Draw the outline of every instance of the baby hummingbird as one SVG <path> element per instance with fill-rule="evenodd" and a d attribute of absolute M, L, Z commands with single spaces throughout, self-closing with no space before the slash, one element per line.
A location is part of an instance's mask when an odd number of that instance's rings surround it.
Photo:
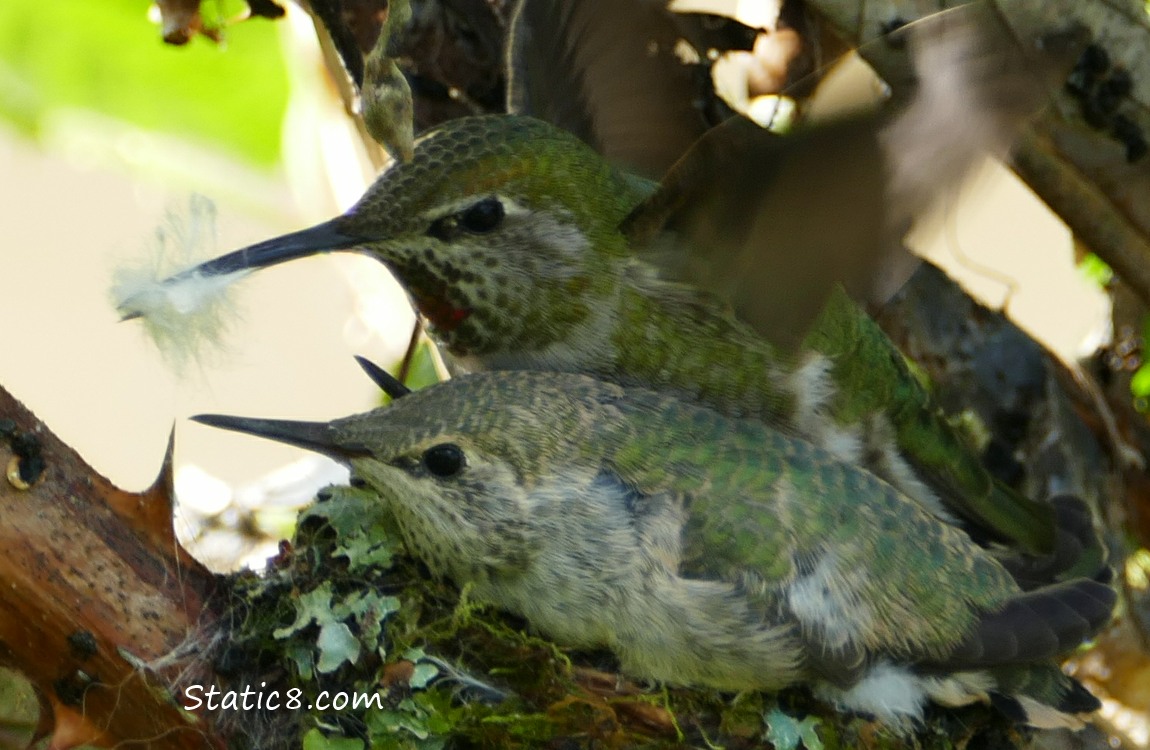
<path fill-rule="evenodd" d="M 738 118 L 707 132 L 659 185 L 620 170 L 571 134 L 525 115 L 473 117 L 448 122 L 418 139 L 411 159 L 387 169 L 352 210 L 328 222 L 242 249 L 199 266 L 181 277 L 191 281 L 227 277 L 316 253 L 345 249 L 372 255 L 393 270 L 438 340 L 464 370 L 539 370 L 583 373 L 618 383 L 668 390 L 734 417 L 752 417 L 793 432 L 879 475 L 941 520 L 960 522 L 981 539 L 1038 554 L 1053 548 L 1056 529 L 1051 509 L 992 479 L 963 437 L 956 433 L 894 345 L 838 284 L 840 272 L 819 269 L 866 264 L 929 195 L 946 188 L 984 151 L 1018 126 L 1042 98 L 1027 60 L 1038 52 L 985 27 L 990 21 L 972 12 L 930 32 L 920 56 L 918 93 L 901 113 L 866 115 L 803 130 L 782 138 Z"/>
<path fill-rule="evenodd" d="M 559 644 L 580 648 L 608 647 L 629 675 L 669 683 L 738 691 L 807 684 L 842 709 L 870 714 L 893 727 L 910 729 L 928 701 L 950 706 L 989 701 L 1016 720 L 1043 726 L 1076 726 L 1099 702 L 1053 662 L 1107 623 L 1116 594 L 1102 582 L 1083 577 L 1024 592 L 1001 564 L 954 526 L 940 521 L 886 483 L 809 442 L 671 396 L 570 374 L 498 371 L 464 376 L 402 396 L 387 407 L 324 424 L 208 415 L 193 417 L 199 422 L 303 446 L 340 460 L 385 503 L 408 547 L 433 573 L 469 587 L 470 596 L 518 615 Z"/>

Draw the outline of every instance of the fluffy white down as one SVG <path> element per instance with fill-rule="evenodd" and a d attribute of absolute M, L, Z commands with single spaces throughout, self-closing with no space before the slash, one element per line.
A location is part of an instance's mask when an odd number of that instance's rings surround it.
<path fill-rule="evenodd" d="M 821 696 L 846 710 L 871 715 L 889 726 L 897 728 L 921 720 L 923 707 L 928 698 L 920 677 L 912 673 L 909 669 L 884 663 L 874 665 L 867 674 L 850 688 L 843 689 L 823 684 L 818 691 Z"/>
<path fill-rule="evenodd" d="M 122 319 L 139 318 L 165 360 L 180 373 L 189 363 L 202 363 L 208 350 L 222 350 L 223 335 L 236 313 L 228 304 L 226 294 L 231 285 L 248 274 L 248 270 L 222 275 L 187 273 L 202 260 L 215 254 L 215 209 L 211 201 L 201 196 L 192 195 L 185 213 L 169 210 L 162 225 L 158 227 L 145 257 L 122 265 L 114 271 L 110 299 Z"/>
<path fill-rule="evenodd" d="M 790 610 L 808 632 L 817 633 L 824 648 L 832 652 L 840 652 L 865 640 L 866 633 L 874 627 L 873 614 L 870 607 L 856 595 L 860 582 L 856 578 L 866 575 L 858 571 L 844 570 L 836 555 L 827 553 L 818 560 L 810 574 L 795 579 L 787 588 L 787 597 Z"/>

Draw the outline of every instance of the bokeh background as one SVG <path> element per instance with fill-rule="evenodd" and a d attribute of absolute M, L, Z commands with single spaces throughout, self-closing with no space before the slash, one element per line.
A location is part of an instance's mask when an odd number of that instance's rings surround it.
<path fill-rule="evenodd" d="M 334 466 L 300 451 L 191 424 L 186 415 L 213 412 L 324 420 L 370 407 L 377 401 L 374 389 L 351 360 L 356 353 L 390 366 L 403 354 L 413 322 L 405 300 L 380 264 L 349 254 L 305 259 L 258 274 L 236 288 L 237 307 L 226 351 L 210 352 L 183 373 L 168 367 L 136 323 L 119 323 L 108 297 L 113 269 L 148 257 L 168 213 L 186 217 L 193 192 L 211 198 L 217 209 L 215 254 L 329 218 L 357 199 L 374 172 L 324 66 L 310 18 L 289 3 L 287 19 L 227 22 L 247 8 L 240 0 L 203 4 L 206 21 L 224 27 L 219 44 L 201 35 L 182 48 L 166 45 L 145 3 L 135 0 L 6 0 L 0 4 L 0 278 L 0 318 L 5 324 L 0 380 L 100 471 L 125 488 L 142 489 L 156 476 L 170 429 L 175 429 L 176 480 L 181 507 L 176 527 L 186 540 L 214 530 L 214 546 L 196 551 L 213 567 L 258 563 L 270 552 L 226 531 L 241 521 L 273 537 L 283 534 L 293 515 L 283 507 L 309 499 L 315 486 L 342 476 Z M 1097 286 L 1074 266 L 1068 230 L 1001 167 L 989 164 L 960 195 L 952 196 L 915 232 L 913 244 L 994 307 L 1002 307 L 1065 358 L 1090 350 L 1106 335 L 1107 305 Z M 875 89 L 856 68 L 843 85 Z M 274 508 L 249 515 L 270 497 Z"/>
<path fill-rule="evenodd" d="M 203 195 L 216 205 L 215 245 L 199 249 L 207 257 L 324 220 L 354 203 L 376 171 L 328 73 L 311 19 L 289 2 L 285 20 L 236 20 L 248 7 L 242 0 L 204 0 L 201 11 L 220 39 L 199 35 L 182 47 L 166 45 L 155 13 L 144 0 L 1 0 L 0 16 L 0 319 L 3 323 L 0 381 L 100 472 L 128 490 L 140 490 L 154 481 L 171 431 L 175 429 L 176 531 L 194 554 L 215 570 L 262 565 L 317 487 L 347 476 L 331 462 L 295 449 L 192 424 L 186 416 L 206 412 L 324 420 L 372 407 L 379 396 L 351 359 L 357 353 L 392 367 L 408 343 L 414 316 L 382 265 L 348 254 L 304 259 L 256 274 L 235 288 L 235 310 L 226 350 L 209 351 L 182 372 L 169 367 L 136 322 L 120 323 L 108 295 L 114 268 L 147 260 L 155 251 L 156 229 L 187 218 L 190 196 Z M 1068 229 L 1004 168 L 989 162 L 958 195 L 948 196 L 914 231 L 910 243 L 991 307 L 999 308 L 1069 363 L 1110 338 L 1108 301 L 1091 266 L 1077 265 Z M 1135 710 L 1107 701 L 1106 718 L 1140 747 L 1150 742 L 1145 702 L 1150 690 L 1142 637 L 1131 629 L 1110 640 L 1109 655 L 1092 671 Z M 861 64 L 841 66 L 828 84 L 875 97 L 882 88 Z M 740 5 L 736 0 L 692 0 L 701 7 Z M 1150 393 L 1150 368 L 1142 364 L 1144 390 Z M 768 0 L 740 3 L 759 10 Z"/>
<path fill-rule="evenodd" d="M 129 490 L 150 485 L 159 468 L 170 430 L 175 428 L 176 480 L 183 507 L 176 525 L 185 536 L 195 534 L 206 517 L 243 514 L 251 503 L 270 494 L 309 499 L 313 485 L 340 476 L 333 466 L 299 451 L 215 431 L 185 421 L 186 415 L 208 411 L 324 419 L 364 410 L 377 402 L 373 387 L 351 360 L 354 352 L 391 366 L 404 352 L 413 320 L 405 300 L 381 265 L 353 255 L 313 258 L 258 275 L 240 287 L 226 351 L 212 351 L 182 373 L 168 367 L 137 323 L 120 323 L 108 296 L 114 268 L 146 260 L 155 251 L 155 232 L 169 213 L 186 222 L 191 194 L 207 196 L 217 206 L 216 249 L 202 248 L 207 256 L 322 220 L 349 206 L 371 177 L 324 71 L 309 18 L 297 11 L 280 23 L 257 18 L 229 26 L 222 44 L 201 36 L 183 48 L 165 45 L 145 3 L 134 0 L 75 3 L 68 0 L 11 0 L 0 4 L 0 225 L 4 226 L 0 266 L 0 320 L 5 321 L 7 345 L 0 359 L 0 381 L 102 473 Z M 204 6 L 222 21 L 247 8 L 241 2 Z M 210 553 L 216 566 L 247 548 L 226 545 Z M 262 520 L 274 527 L 285 515 L 273 513 Z"/>

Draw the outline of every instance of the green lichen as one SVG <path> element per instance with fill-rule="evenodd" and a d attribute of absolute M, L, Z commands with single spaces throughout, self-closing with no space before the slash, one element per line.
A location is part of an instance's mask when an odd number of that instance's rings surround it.
<path fill-rule="evenodd" d="M 767 726 L 767 730 L 763 736 L 777 750 L 796 750 L 801 747 L 810 750 L 823 750 L 824 746 L 817 730 L 820 722 L 817 718 L 808 716 L 799 721 L 776 708 L 772 710 L 764 716 Z"/>
<path fill-rule="evenodd" d="M 812 750 L 963 747 L 975 739 L 1010 748 L 1020 739 L 992 711 L 976 709 L 956 713 L 937 712 L 914 738 L 900 738 L 862 718 L 842 716 L 800 688 L 777 694 L 722 694 L 711 691 L 640 686 L 620 678 L 610 654 L 569 652 L 530 632 L 525 623 L 476 602 L 447 583 L 428 579 L 417 562 L 406 556 L 385 511 L 369 491 L 337 486 L 320 492 L 318 502 L 301 514 L 296 535 L 262 576 L 246 572 L 229 579 L 231 625 L 221 647 L 209 655 L 230 691 L 260 685 L 263 693 L 297 691 L 301 706 L 295 710 L 220 712 L 216 719 L 232 747 L 302 747 L 308 750 L 582 747 L 609 748 L 806 748 Z M 329 707 L 340 692 L 370 697 L 371 705 Z M 327 690 L 328 709 L 311 708 Z"/>

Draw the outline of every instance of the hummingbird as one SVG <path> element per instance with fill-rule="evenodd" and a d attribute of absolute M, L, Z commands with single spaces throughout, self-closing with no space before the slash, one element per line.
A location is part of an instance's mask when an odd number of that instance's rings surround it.
<path fill-rule="evenodd" d="M 1100 703 L 1053 662 L 1108 622 L 1116 593 L 1100 579 L 1078 578 L 1024 591 L 991 552 L 872 474 L 811 443 L 752 419 L 738 419 L 666 393 L 566 373 L 488 372 L 461 376 L 399 397 L 387 407 L 330 422 L 300 422 L 211 415 L 192 417 L 200 423 L 273 439 L 319 452 L 349 465 L 354 481 L 377 494 L 409 550 L 435 575 L 467 587 L 473 599 L 521 616 L 534 628 L 565 647 L 611 649 L 626 674 L 647 680 L 728 691 L 767 690 L 803 684 L 843 710 L 871 715 L 897 730 L 912 730 L 929 701 L 950 707 L 988 701 L 1014 720 L 1039 726 L 1075 726 Z"/>
<path fill-rule="evenodd" d="M 933 33 L 920 56 L 918 92 L 902 112 L 859 115 L 779 137 L 738 116 L 706 132 L 659 183 L 625 171 L 561 128 L 526 115 L 488 115 L 451 120 L 417 139 L 411 159 L 387 168 L 354 207 L 332 220 L 229 253 L 168 280 L 205 285 L 293 259 L 340 249 L 379 259 L 393 272 L 459 370 L 535 370 L 583 373 L 620 384 L 667 390 L 736 418 L 751 417 L 810 440 L 841 459 L 865 466 L 941 520 L 960 524 L 981 541 L 1041 555 L 1053 550 L 1057 531 L 1051 506 L 1022 495 L 988 475 L 968 441 L 953 429 L 905 358 L 838 281 L 853 272 L 826 273 L 825 266 L 867 267 L 930 194 L 929 174 L 949 185 L 1003 131 L 1014 131 L 1041 99 L 1029 60 L 1040 53 L 983 33 L 984 18 L 976 16 Z"/>

